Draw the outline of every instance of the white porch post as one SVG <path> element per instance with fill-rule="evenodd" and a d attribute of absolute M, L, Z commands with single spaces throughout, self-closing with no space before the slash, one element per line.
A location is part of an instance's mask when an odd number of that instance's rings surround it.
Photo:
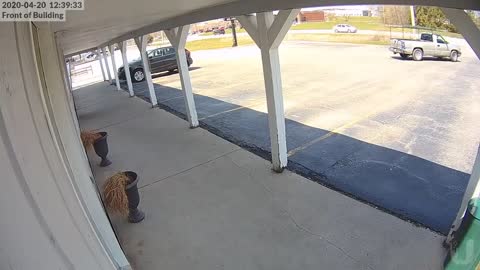
<path fill-rule="evenodd" d="M 66 77 L 68 85 L 69 85 L 70 89 L 71 90 L 73 86 L 72 82 L 71 71 L 71 65 L 69 60 L 68 63 L 64 57 L 64 61 L 66 70 L 65 78 Z"/>
<path fill-rule="evenodd" d="M 103 57 L 102 57 L 104 61 L 106 69 L 107 77 L 108 75 L 108 80 L 111 85 L 112 81 L 112 78 L 110 73 L 110 69 L 109 67 L 107 54 L 105 48 L 106 47 L 102 47 L 101 49 L 102 51 Z"/>
<path fill-rule="evenodd" d="M 278 48 L 296 16 L 299 14 L 299 10 L 281 10 L 275 18 L 273 12 L 257 13 L 257 16 L 249 16 L 245 15 L 236 17 L 252 38 L 261 51 L 268 112 L 270 138 L 273 170 L 277 172 L 282 172 L 287 165 L 287 153 L 283 99 L 280 64 L 279 57 Z"/>
<path fill-rule="evenodd" d="M 176 51 L 177 64 L 184 96 L 186 108 L 187 118 L 189 122 L 191 128 L 198 127 L 199 124 L 194 100 L 192 86 L 190 78 L 185 49 L 186 40 L 188 35 L 189 25 L 186 25 L 167 30 L 164 31 L 171 44 L 175 47 Z"/>
<path fill-rule="evenodd" d="M 465 11 L 460 9 L 442 8 L 442 10 L 450 21 L 451 21 L 463 36 L 469 44 L 479 59 L 480 59 L 480 31 L 478 28 Z"/>
<path fill-rule="evenodd" d="M 120 48 L 121 52 L 124 66 L 125 75 L 129 92 L 130 96 L 133 97 L 134 95 L 133 87 L 131 79 L 131 77 L 127 56 L 127 41 L 123 41 L 120 43 L 117 44 L 121 47 Z"/>
<path fill-rule="evenodd" d="M 137 46 L 140 52 L 143 64 L 144 70 L 145 79 L 146 79 L 149 91 L 150 99 L 153 107 L 157 106 L 158 105 L 157 98 L 155 92 L 150 69 L 150 65 L 148 57 L 146 51 L 147 44 L 147 40 L 148 36 L 144 35 L 142 36 L 134 39 Z"/>
<path fill-rule="evenodd" d="M 120 84 L 119 80 L 118 75 L 115 58 L 115 45 L 113 44 L 110 45 L 109 46 L 108 45 L 111 56 L 112 66 L 115 79 L 115 83 L 116 83 L 117 90 L 121 90 Z"/>
<path fill-rule="evenodd" d="M 96 52 L 99 58 L 98 59 L 100 65 L 103 78 L 104 82 L 105 80 L 106 82 L 107 78 L 105 74 L 102 58 L 103 58 L 103 55 L 100 49 L 97 49 L 97 52 Z"/>
<path fill-rule="evenodd" d="M 465 11 L 458 9 L 442 8 L 442 10 L 450 21 L 453 23 L 469 44 L 479 59 L 480 59 L 480 31 Z M 469 199 L 477 197 L 480 195 L 480 145 L 479 147 L 472 171 L 461 205 L 454 222 L 446 239 L 447 245 L 451 242 L 453 234 L 459 227 L 464 214 L 468 205 Z"/>

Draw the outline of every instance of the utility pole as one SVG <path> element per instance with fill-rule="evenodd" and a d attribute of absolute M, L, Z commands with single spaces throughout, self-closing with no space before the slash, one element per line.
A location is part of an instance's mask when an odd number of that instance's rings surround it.
<path fill-rule="evenodd" d="M 414 6 L 410 6 L 411 20 L 412 27 L 415 27 L 416 26 L 415 11 L 415 10 Z M 418 35 L 417 34 L 417 29 L 414 28 L 413 31 L 414 36 Z"/>
<path fill-rule="evenodd" d="M 411 20 L 411 24 L 412 26 L 416 26 L 415 17 L 415 11 L 414 6 L 410 6 Z"/>
<path fill-rule="evenodd" d="M 237 47 L 238 45 L 236 30 L 235 18 L 231 18 L 231 23 L 233 39 L 233 43 L 232 47 Z"/>

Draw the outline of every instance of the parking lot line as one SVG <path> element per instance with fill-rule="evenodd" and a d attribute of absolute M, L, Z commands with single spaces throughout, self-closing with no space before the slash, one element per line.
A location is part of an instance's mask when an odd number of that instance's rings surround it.
<path fill-rule="evenodd" d="M 199 119 L 200 121 L 203 120 L 220 115 L 231 112 L 243 109 L 252 109 L 252 108 L 265 103 L 265 101 L 261 101 L 259 102 L 254 103 L 244 106 L 238 105 L 239 107 L 232 109 L 227 110 L 213 114 L 209 115 Z"/>
<path fill-rule="evenodd" d="M 162 100 L 159 101 L 159 103 L 161 103 L 176 99 L 182 98 L 185 96 L 182 95 L 180 96 L 174 97 Z"/>
<path fill-rule="evenodd" d="M 287 156 L 289 157 L 311 146 L 316 143 L 326 139 L 336 134 L 337 134 L 343 130 L 348 128 L 359 122 L 360 122 L 369 118 L 373 115 L 377 113 L 377 111 L 372 111 L 364 115 L 336 128 L 328 133 L 308 142 L 296 148 L 289 151 L 288 150 Z"/>

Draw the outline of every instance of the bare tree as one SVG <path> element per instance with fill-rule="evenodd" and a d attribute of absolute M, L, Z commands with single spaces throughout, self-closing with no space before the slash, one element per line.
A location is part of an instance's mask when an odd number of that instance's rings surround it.
<path fill-rule="evenodd" d="M 409 7 L 405 6 L 384 6 L 383 9 L 383 14 L 381 15 L 383 20 L 385 24 L 396 25 L 409 25 L 411 21 L 410 16 L 410 12 Z"/>

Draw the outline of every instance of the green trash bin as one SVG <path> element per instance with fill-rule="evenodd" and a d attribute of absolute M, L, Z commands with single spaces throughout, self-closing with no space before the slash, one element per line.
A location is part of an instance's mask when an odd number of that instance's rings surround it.
<path fill-rule="evenodd" d="M 445 270 L 476 270 L 480 263 L 480 198 L 475 198 L 470 200 L 467 210 L 460 226 L 454 237 L 454 242 L 458 243 L 453 253 L 447 257 L 445 265 Z"/>

